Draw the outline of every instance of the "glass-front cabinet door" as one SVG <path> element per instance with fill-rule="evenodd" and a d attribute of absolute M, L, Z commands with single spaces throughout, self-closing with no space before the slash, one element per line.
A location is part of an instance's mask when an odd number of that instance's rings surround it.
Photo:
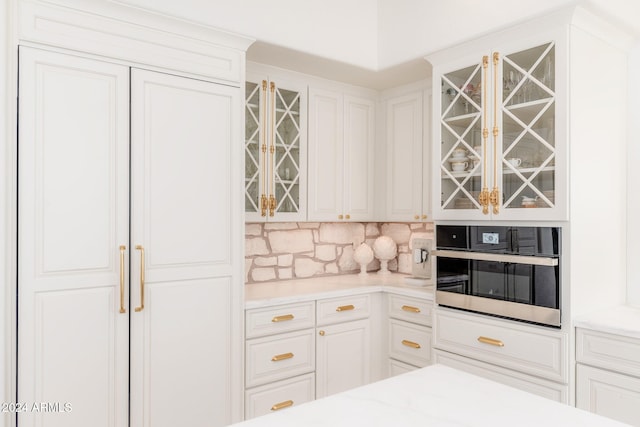
<path fill-rule="evenodd" d="M 446 68 L 434 76 L 434 83 L 440 86 L 439 98 L 436 102 L 439 125 L 434 133 L 440 141 L 437 168 L 434 182 L 439 183 L 439 199 L 434 212 L 436 219 L 512 219 L 535 220 L 562 219 L 564 213 L 556 202 L 560 183 L 557 168 L 559 152 L 556 141 L 556 74 L 555 43 L 549 42 L 534 47 L 505 54 L 495 50 L 477 56 L 477 62 L 467 66 Z"/>
<path fill-rule="evenodd" d="M 306 214 L 306 178 L 303 172 L 306 168 L 306 94 L 303 88 L 287 86 L 280 87 L 276 81 L 266 79 L 253 81 L 247 81 L 245 87 L 245 208 L 247 221 L 304 221 Z"/>

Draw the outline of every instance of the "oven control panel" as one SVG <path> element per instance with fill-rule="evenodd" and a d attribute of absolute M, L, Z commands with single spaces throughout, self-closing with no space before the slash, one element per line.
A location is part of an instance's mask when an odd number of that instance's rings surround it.
<path fill-rule="evenodd" d="M 482 243 L 487 244 L 499 244 L 499 233 L 488 233 L 484 232 L 486 233 L 482 233 Z"/>

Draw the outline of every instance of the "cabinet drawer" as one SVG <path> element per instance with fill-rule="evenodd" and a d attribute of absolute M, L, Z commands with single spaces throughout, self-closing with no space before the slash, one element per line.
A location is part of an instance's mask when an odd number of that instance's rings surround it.
<path fill-rule="evenodd" d="M 402 362 L 393 359 L 389 359 L 388 363 L 389 377 L 395 376 L 409 372 L 419 369 L 418 367 Z"/>
<path fill-rule="evenodd" d="M 564 383 L 568 383 L 568 348 L 566 334 L 507 320 L 490 319 L 482 316 L 437 309 L 434 318 L 434 347 L 508 368 Z"/>
<path fill-rule="evenodd" d="M 246 338 L 251 338 L 315 327 L 315 301 L 301 303 L 282 305 L 264 308 L 247 310 L 245 314 L 246 324 Z"/>
<path fill-rule="evenodd" d="M 434 350 L 433 355 L 433 363 L 441 364 L 482 377 L 562 403 L 568 404 L 569 390 L 569 386 L 525 374 L 489 364 L 465 357 L 438 350 Z"/>
<path fill-rule="evenodd" d="M 391 319 L 389 322 L 389 345 L 390 357 L 406 363 L 421 367 L 429 365 L 431 360 L 431 329 L 427 327 Z"/>
<path fill-rule="evenodd" d="M 577 327 L 576 346 L 576 360 L 579 362 L 612 370 L 640 377 L 640 340 L 638 339 L 584 329 Z"/>
<path fill-rule="evenodd" d="M 370 295 L 360 295 L 322 300 L 317 301 L 317 326 L 365 318 L 369 317 L 370 313 Z"/>
<path fill-rule="evenodd" d="M 246 341 L 246 386 L 250 387 L 310 372 L 315 369 L 315 339 L 314 330 L 304 330 L 275 336 L 254 339 Z"/>
<path fill-rule="evenodd" d="M 315 381 L 314 374 L 312 373 L 272 383 L 245 391 L 245 418 L 248 419 L 258 416 L 278 411 L 310 401 L 314 400 L 315 394 Z"/>
<path fill-rule="evenodd" d="M 393 318 L 428 326 L 432 325 L 432 312 L 433 302 L 404 296 L 389 294 L 388 297 L 388 315 Z"/>

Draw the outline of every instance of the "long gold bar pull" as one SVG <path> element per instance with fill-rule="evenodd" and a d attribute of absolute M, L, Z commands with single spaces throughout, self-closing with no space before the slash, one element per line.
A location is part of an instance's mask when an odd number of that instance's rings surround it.
<path fill-rule="evenodd" d="M 482 146 L 483 168 L 482 175 L 482 189 L 479 195 L 479 201 L 482 207 L 483 214 L 487 215 L 489 212 L 490 194 L 488 189 L 487 180 L 487 146 L 488 142 L 487 113 L 486 109 L 487 107 L 487 82 L 488 60 L 488 56 L 483 56 L 483 60 L 482 64 L 483 70 L 483 80 L 482 89 L 483 93 L 482 97 L 483 113 L 483 122 L 482 137 L 483 141 Z"/>
<path fill-rule="evenodd" d="M 279 322 L 291 320 L 295 319 L 293 314 L 287 314 L 285 315 L 276 316 L 272 318 L 272 322 L 277 323 L 275 322 Z"/>
<path fill-rule="evenodd" d="M 276 107 L 275 109 L 276 100 L 275 91 L 276 87 L 274 82 L 270 82 L 271 102 L 271 117 L 270 146 L 271 172 L 269 176 L 270 182 L 269 190 L 270 189 L 268 206 L 269 208 L 269 215 L 273 218 L 277 205 L 277 201 L 274 195 L 275 189 L 274 181 L 275 179 L 275 144 L 276 122 Z"/>
<path fill-rule="evenodd" d="M 275 411 L 283 409 L 289 407 L 293 406 L 294 402 L 292 400 L 288 400 L 286 401 L 285 401 L 275 404 L 271 407 L 271 411 Z"/>
<path fill-rule="evenodd" d="M 499 129 L 497 125 L 498 115 L 497 117 L 498 111 L 497 107 L 498 99 L 498 75 L 499 53 L 494 51 L 493 56 L 494 86 L 494 113 L 493 118 L 494 122 L 493 131 L 493 150 L 494 154 L 493 159 L 494 170 L 493 179 L 494 186 L 491 192 L 489 200 L 493 207 L 493 214 L 499 214 L 500 194 L 498 183 L 498 176 L 497 178 L 498 170 L 498 139 Z"/>
<path fill-rule="evenodd" d="M 294 354 L 290 352 L 288 353 L 287 353 L 276 355 L 272 357 L 271 361 L 275 362 L 285 360 L 290 359 L 294 357 Z"/>
<path fill-rule="evenodd" d="M 350 305 L 340 306 L 336 308 L 336 311 L 339 312 L 353 310 L 355 309 L 355 306 L 351 304 Z"/>
<path fill-rule="evenodd" d="M 422 346 L 418 343 L 412 341 L 406 340 L 402 340 L 402 342 L 401 343 L 406 346 L 416 349 L 420 349 L 421 347 Z"/>
<path fill-rule="evenodd" d="M 120 308 L 119 313 L 126 313 L 126 310 L 124 306 L 125 300 L 125 256 L 126 246 L 122 244 L 119 248 L 120 252 Z"/>
<path fill-rule="evenodd" d="M 504 343 L 500 340 L 495 339 L 482 336 L 481 336 L 477 338 L 479 342 L 499 347 L 504 347 Z"/>
<path fill-rule="evenodd" d="M 404 305 L 400 308 L 404 311 L 415 313 L 420 313 L 421 311 L 419 308 L 411 306 L 405 305 Z"/>
<path fill-rule="evenodd" d="M 141 312 L 144 308 L 144 294 L 145 272 L 145 253 L 144 249 L 142 245 L 136 245 L 135 249 L 140 251 L 140 306 L 135 308 L 135 312 Z"/>
<path fill-rule="evenodd" d="M 261 111 L 262 119 L 262 130 L 261 134 L 262 144 L 261 143 L 263 175 L 262 176 L 262 191 L 260 203 L 261 212 L 261 216 L 266 217 L 268 208 L 267 195 L 267 181 L 268 177 L 267 154 L 267 142 L 266 144 L 268 130 L 267 109 L 267 81 L 262 79 L 262 107 Z"/>

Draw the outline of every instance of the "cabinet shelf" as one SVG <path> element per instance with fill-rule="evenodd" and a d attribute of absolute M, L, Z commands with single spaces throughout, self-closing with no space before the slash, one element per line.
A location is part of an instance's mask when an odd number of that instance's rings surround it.
<path fill-rule="evenodd" d="M 445 119 L 444 122 L 452 126 L 459 126 L 468 127 L 475 119 L 480 117 L 481 113 L 479 112 L 472 113 L 450 117 Z"/>
<path fill-rule="evenodd" d="M 473 177 L 481 178 L 482 174 L 480 171 L 474 172 L 469 171 L 455 172 L 450 172 L 449 171 L 450 175 L 443 172 L 442 175 L 442 179 L 464 178 L 470 175 Z M 548 167 L 540 168 L 533 167 L 527 168 L 518 168 L 517 171 L 523 174 L 538 172 L 551 172 L 556 170 L 556 166 L 546 166 Z M 506 175 L 515 174 L 513 170 L 504 168 L 502 171 L 502 175 Z"/>

